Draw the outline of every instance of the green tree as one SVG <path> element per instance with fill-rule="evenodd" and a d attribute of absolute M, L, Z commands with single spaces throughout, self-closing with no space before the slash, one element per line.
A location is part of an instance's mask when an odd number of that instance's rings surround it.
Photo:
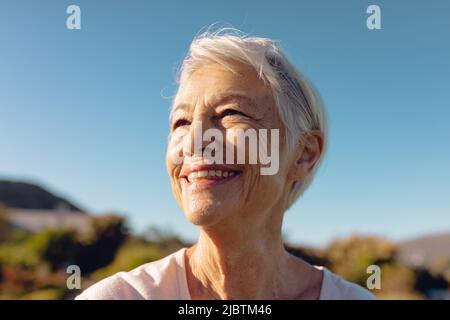
<path fill-rule="evenodd" d="M 29 241 L 29 245 L 33 251 L 37 252 L 41 260 L 48 263 L 52 270 L 56 270 L 76 262 L 76 257 L 79 246 L 75 233 L 71 230 L 58 229 L 56 230 L 47 230 L 33 236 Z"/>
<path fill-rule="evenodd" d="M 128 237 L 128 230 L 124 218 L 117 215 L 110 214 L 105 216 L 93 218 L 89 232 L 80 237 L 78 251 L 75 259 L 76 263 L 84 273 L 90 273 L 111 263 L 115 256 L 117 251 Z"/>

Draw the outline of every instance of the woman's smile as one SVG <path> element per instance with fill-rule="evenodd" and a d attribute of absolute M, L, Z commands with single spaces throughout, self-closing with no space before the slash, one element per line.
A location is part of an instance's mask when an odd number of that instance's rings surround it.
<path fill-rule="evenodd" d="M 241 170 L 230 169 L 222 166 L 212 165 L 201 165 L 188 170 L 185 170 L 180 176 L 182 183 L 190 189 L 208 188 L 227 183 L 241 176 L 242 172 Z"/>

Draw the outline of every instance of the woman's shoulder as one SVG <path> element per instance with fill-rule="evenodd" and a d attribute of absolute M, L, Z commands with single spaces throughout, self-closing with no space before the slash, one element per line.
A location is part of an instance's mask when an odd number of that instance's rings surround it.
<path fill-rule="evenodd" d="M 323 278 L 320 296 L 320 300 L 376 300 L 377 298 L 368 290 L 354 283 L 348 281 L 330 271 L 325 267 L 315 267 L 323 271 Z"/>
<path fill-rule="evenodd" d="M 96 283 L 85 290 L 75 299 L 77 300 L 128 300 L 151 299 L 184 299 L 186 294 L 184 287 L 185 280 L 184 257 L 185 248 L 184 248 L 159 260 L 144 264 L 128 272 L 119 272 Z"/>

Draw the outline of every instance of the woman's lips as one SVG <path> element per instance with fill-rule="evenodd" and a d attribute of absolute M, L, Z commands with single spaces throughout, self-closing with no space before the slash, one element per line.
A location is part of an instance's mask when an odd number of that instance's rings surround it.
<path fill-rule="evenodd" d="M 187 183 L 189 187 L 210 187 L 222 184 L 234 179 L 239 176 L 243 172 L 235 170 L 221 170 L 215 169 L 217 170 L 204 170 L 194 171 L 190 172 L 187 176 L 184 176 L 184 178 Z"/>

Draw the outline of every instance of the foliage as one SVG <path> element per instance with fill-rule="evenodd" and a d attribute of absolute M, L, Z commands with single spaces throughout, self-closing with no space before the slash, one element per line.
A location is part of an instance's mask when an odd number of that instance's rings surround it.
<path fill-rule="evenodd" d="M 129 234 L 125 220 L 121 217 L 113 215 L 93 218 L 90 227 L 82 232 L 62 229 L 54 230 L 44 230 L 36 234 L 13 230 L 0 243 L 0 299 L 71 299 L 80 291 L 68 290 L 66 286 L 67 275 L 66 266 L 73 263 L 81 267 L 82 273 L 82 284 L 83 288 L 120 271 L 129 271 L 143 264 L 157 260 L 187 245 L 170 231 L 152 228 L 140 236 Z M 364 286 L 368 276 L 366 270 L 369 265 L 375 264 L 381 266 L 381 289 L 373 292 L 383 299 L 422 299 L 427 297 L 430 290 L 448 288 L 449 280 L 450 260 L 437 261 L 430 270 L 404 265 L 397 261 L 396 245 L 384 239 L 373 237 L 354 236 L 344 239 L 338 239 L 321 249 L 286 246 L 288 251 L 314 265 L 323 265 L 347 279 Z"/>
<path fill-rule="evenodd" d="M 155 245 L 161 250 L 167 253 L 170 253 L 175 251 L 182 247 L 184 247 L 188 244 L 185 243 L 175 234 L 172 231 L 168 230 L 159 229 L 154 227 L 152 227 L 147 229 L 147 230 L 142 236 L 142 240 Z"/>
<path fill-rule="evenodd" d="M 38 252 L 34 251 L 30 245 L 28 241 L 21 243 L 3 243 L 0 247 L 0 265 L 4 266 L 9 265 L 24 267 L 36 267 L 40 262 L 39 256 Z"/>
<path fill-rule="evenodd" d="M 64 295 L 64 289 L 58 288 L 47 288 L 49 289 L 44 289 L 33 291 L 24 295 L 19 298 L 22 300 L 60 300 Z"/>
<path fill-rule="evenodd" d="M 443 277 L 449 284 L 450 282 L 450 259 L 446 257 L 445 258 L 437 259 L 432 263 L 430 267 L 430 271 L 433 275 Z"/>
<path fill-rule="evenodd" d="M 34 267 L 42 263 L 47 263 L 54 270 L 73 264 L 79 265 L 84 272 L 89 273 L 110 263 L 113 259 L 118 249 L 126 239 L 126 234 L 123 218 L 116 216 L 111 215 L 107 216 L 94 218 L 90 229 L 86 233 L 81 235 L 71 230 L 62 229 L 52 230 L 45 230 L 37 234 L 26 234 L 19 232 L 14 236 L 12 241 L 6 242 L 0 245 L 0 263 L 4 264 L 21 266 L 26 267 Z"/>
<path fill-rule="evenodd" d="M 90 229 L 86 234 L 80 237 L 79 244 L 80 246 L 76 256 L 75 264 L 79 265 L 83 272 L 90 273 L 100 268 L 104 267 L 113 261 L 117 251 L 127 238 L 128 232 L 124 219 L 122 217 L 114 215 L 108 215 L 106 216 L 94 218 Z"/>
<path fill-rule="evenodd" d="M 129 271 L 143 264 L 157 260 L 163 257 L 162 250 L 155 245 L 146 242 L 139 239 L 134 239 L 134 238 L 127 241 L 118 251 L 112 263 L 107 266 L 96 271 L 93 275 L 93 279 L 99 280 L 121 271 Z"/>
<path fill-rule="evenodd" d="M 382 280 L 381 283 L 381 290 L 380 295 L 387 297 L 405 296 L 407 294 L 414 293 L 415 277 L 414 270 L 408 267 L 395 264 L 384 264 L 381 269 Z"/>
<path fill-rule="evenodd" d="M 62 298 L 67 295 L 66 281 L 67 277 L 65 271 L 67 266 L 71 264 L 78 265 L 86 276 L 98 269 L 106 266 L 113 261 L 117 252 L 127 237 L 124 218 L 112 215 L 94 218 L 89 229 L 84 233 L 79 233 L 72 230 L 61 229 L 51 230 L 44 230 L 36 235 L 19 231 L 14 231 L 7 241 L 0 242 L 0 298 L 9 299 L 15 299 L 23 296 L 31 298 L 40 298 L 57 297 Z M 30 293 L 38 290 L 37 294 L 27 295 Z"/>
<path fill-rule="evenodd" d="M 65 266 L 76 262 L 76 257 L 79 246 L 77 242 L 75 233 L 70 230 L 47 230 L 34 236 L 29 241 L 29 245 L 33 251 L 39 255 L 41 261 L 45 261 L 51 266 L 52 270 L 56 270 Z"/>
<path fill-rule="evenodd" d="M 8 240 L 13 232 L 13 230 L 12 226 L 7 217 L 7 208 L 0 201 L 0 243 Z"/>
<path fill-rule="evenodd" d="M 350 281 L 365 286 L 367 277 L 366 269 L 370 265 L 381 265 L 387 263 L 391 263 L 395 256 L 396 250 L 396 246 L 390 242 L 379 238 L 373 237 L 354 236 L 344 239 L 339 239 L 330 244 L 326 250 L 326 256 L 332 270 Z"/>

